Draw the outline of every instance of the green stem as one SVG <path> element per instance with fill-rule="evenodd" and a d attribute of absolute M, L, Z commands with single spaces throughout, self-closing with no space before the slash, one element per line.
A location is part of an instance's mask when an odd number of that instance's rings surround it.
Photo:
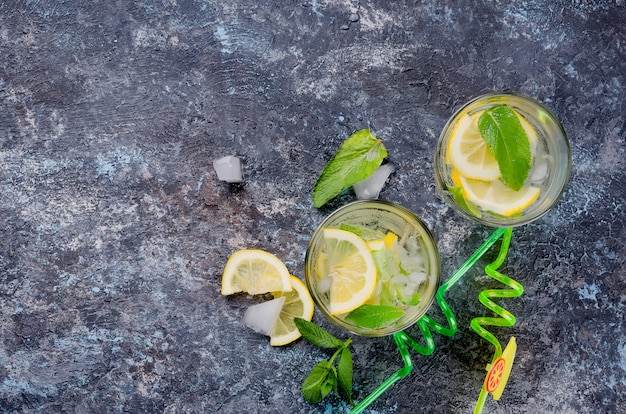
<path fill-rule="evenodd" d="M 330 359 L 329 362 L 332 364 L 338 355 L 351 344 L 352 340 L 352 338 L 348 338 L 341 346 L 339 346 Z"/>

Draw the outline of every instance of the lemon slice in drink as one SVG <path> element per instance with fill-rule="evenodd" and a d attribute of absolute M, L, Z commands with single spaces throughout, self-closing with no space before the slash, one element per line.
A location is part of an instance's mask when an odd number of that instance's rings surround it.
<path fill-rule="evenodd" d="M 540 192 L 540 188 L 532 186 L 525 186 L 517 191 L 512 190 L 499 180 L 486 181 L 470 179 L 460 175 L 456 170 L 452 170 L 452 178 L 455 185 L 463 188 L 463 194 L 464 198 L 472 202 L 484 210 L 507 217 L 509 217 L 520 212 L 532 204 L 538 197 Z"/>
<path fill-rule="evenodd" d="M 484 111 L 479 111 L 471 115 L 464 114 L 454 127 L 449 138 L 446 156 L 446 162 L 452 165 L 460 174 L 467 178 L 488 181 L 495 180 L 501 176 L 498 164 L 491 151 L 481 135 L 478 126 L 478 120 Z M 531 152 L 534 156 L 538 140 L 537 133 L 524 117 L 515 111 L 521 125 L 525 131 L 529 141 Z"/>
<path fill-rule="evenodd" d="M 393 232 L 389 232 L 382 238 L 376 239 L 365 242 L 370 250 L 371 251 L 376 251 L 380 250 L 384 248 L 391 248 L 398 238 Z"/>
<path fill-rule="evenodd" d="M 323 229 L 323 240 L 322 254 L 326 257 L 320 270 L 321 274 L 320 280 L 326 276 L 330 277 L 331 281 L 329 296 L 329 310 L 332 315 L 348 313 L 365 303 L 374 291 L 376 284 L 376 267 L 371 253 L 365 241 L 355 234 L 348 231 L 337 229 Z"/>
<path fill-rule="evenodd" d="M 311 296 L 305 284 L 298 278 L 294 276 L 290 276 L 290 280 L 292 288 L 291 292 L 272 292 L 273 298 L 279 298 L 285 295 L 285 301 L 270 336 L 270 344 L 273 346 L 280 346 L 288 344 L 298 339 L 301 335 L 294 322 L 296 317 L 311 321 L 314 313 L 314 304 Z"/>
<path fill-rule="evenodd" d="M 372 251 L 378 251 L 385 248 L 385 240 L 381 238 L 382 239 L 377 239 L 366 242 L 367 245 L 371 252 Z"/>
<path fill-rule="evenodd" d="M 454 127 L 449 138 L 446 156 L 446 161 L 451 164 L 462 175 L 469 178 L 483 180 L 494 180 L 501 176 L 498 164 L 491 151 L 479 132 L 478 125 L 478 120 L 483 110 L 472 115 L 464 114 Z"/>
<path fill-rule="evenodd" d="M 274 255 L 266 251 L 250 249 L 238 251 L 231 255 L 226 264 L 222 278 L 222 286 L 221 291 L 222 295 L 228 295 L 240 292 L 245 292 L 252 295 L 261 294 L 276 291 L 281 291 L 286 292 L 292 289 L 289 272 L 283 262 Z"/>

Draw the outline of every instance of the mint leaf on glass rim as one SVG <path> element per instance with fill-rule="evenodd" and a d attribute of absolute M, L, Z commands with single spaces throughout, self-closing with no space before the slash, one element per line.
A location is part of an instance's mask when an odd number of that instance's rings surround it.
<path fill-rule="evenodd" d="M 312 196 L 315 207 L 319 208 L 338 195 L 343 191 L 354 184 L 367 178 L 379 167 L 388 154 L 381 140 L 376 138 L 369 129 L 364 129 L 356 132 L 346 139 L 325 166 L 314 187 Z"/>
<path fill-rule="evenodd" d="M 528 137 L 515 111 L 507 106 L 500 104 L 485 110 L 478 120 L 478 127 L 481 134 L 497 162 L 499 167 L 503 184 L 516 191 L 522 188 L 530 172 L 532 163 L 532 156 Z"/>
<path fill-rule="evenodd" d="M 370 305 L 366 304 L 357 308 L 348 314 L 345 318 L 345 320 L 362 327 L 374 329 L 386 326 L 398 320 L 404 315 L 404 311 L 393 306 L 381 305 Z"/>

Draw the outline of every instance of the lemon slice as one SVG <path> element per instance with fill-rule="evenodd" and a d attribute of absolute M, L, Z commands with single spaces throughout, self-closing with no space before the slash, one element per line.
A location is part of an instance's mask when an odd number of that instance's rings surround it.
<path fill-rule="evenodd" d="M 272 292 L 273 298 L 279 298 L 285 295 L 285 301 L 270 336 L 270 344 L 273 346 L 280 346 L 288 344 L 298 339 L 301 335 L 294 322 L 296 317 L 311 321 L 314 313 L 314 304 L 311 296 L 305 284 L 297 277 L 291 275 L 290 280 L 293 289 L 289 292 Z"/>
<path fill-rule="evenodd" d="M 514 111 L 519 119 L 521 124 L 527 135 L 529 141 L 531 153 L 534 157 L 536 154 L 536 150 L 538 141 L 538 137 L 536 131 L 532 126 L 521 114 L 516 111 Z"/>
<path fill-rule="evenodd" d="M 365 242 L 370 250 L 371 251 L 376 251 L 380 250 L 384 248 L 391 248 L 398 239 L 397 235 L 389 231 L 383 238 L 376 239 Z"/>
<path fill-rule="evenodd" d="M 376 285 L 376 276 L 377 270 L 371 253 L 365 241 L 353 233 L 338 229 L 324 229 L 323 234 L 324 238 L 322 254 L 326 256 L 321 269 L 321 280 L 327 275 L 331 279 L 329 307 L 330 313 L 334 315 L 348 313 L 365 303 L 373 292 Z"/>
<path fill-rule="evenodd" d="M 501 176 L 498 164 L 491 151 L 480 133 L 478 126 L 478 120 L 484 111 L 479 111 L 470 115 L 465 113 L 454 127 L 449 138 L 446 156 L 446 162 L 454 167 L 459 173 L 467 178 L 489 181 L 494 180 Z M 528 137 L 531 153 L 535 156 L 538 139 L 535 129 L 528 123 L 528 121 L 516 111 L 515 112 Z"/>
<path fill-rule="evenodd" d="M 470 179 L 460 175 L 456 170 L 452 170 L 452 178 L 455 185 L 463 188 L 463 194 L 464 198 L 474 203 L 485 211 L 489 211 L 493 213 L 508 217 L 520 212 L 532 204 L 538 197 L 540 192 L 540 188 L 532 186 L 525 186 L 517 191 L 512 190 L 499 180 L 486 181 Z"/>
<path fill-rule="evenodd" d="M 479 131 L 477 123 L 480 116 L 484 111 L 480 111 L 472 115 L 464 114 L 454 127 L 449 138 L 446 156 L 448 162 L 464 176 L 470 178 L 484 180 L 493 180 L 500 177 L 500 171 L 497 163 L 490 150 Z"/>
<path fill-rule="evenodd" d="M 383 239 L 376 239 L 367 242 L 367 245 L 371 252 L 372 251 L 377 251 L 382 249 L 386 247 L 385 244 L 385 240 Z"/>
<path fill-rule="evenodd" d="M 389 249 L 390 247 L 391 249 L 396 242 L 397 242 L 398 238 L 399 237 L 395 234 L 391 232 L 389 232 L 384 238 L 385 247 Z"/>
<path fill-rule="evenodd" d="M 292 287 L 290 280 L 290 274 L 283 262 L 274 255 L 268 252 L 260 250 L 239 250 L 230 256 L 225 266 L 222 278 L 222 286 L 221 291 L 222 295 L 228 295 L 240 292 L 245 292 L 252 295 L 261 294 L 276 291 L 291 291 Z"/>

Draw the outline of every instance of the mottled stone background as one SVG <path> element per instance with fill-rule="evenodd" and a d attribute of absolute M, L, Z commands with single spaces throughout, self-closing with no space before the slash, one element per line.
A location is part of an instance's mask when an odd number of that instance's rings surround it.
<path fill-rule="evenodd" d="M 256 300 L 242 295 L 225 298 L 220 295 L 221 272 L 228 256 L 239 248 L 261 248 L 273 252 L 301 279 L 306 244 L 315 227 L 333 208 L 354 198 L 350 193 L 320 211 L 312 207 L 311 188 L 328 158 L 351 132 L 368 126 L 383 139 L 397 168 L 380 197 L 407 206 L 425 220 L 437 238 L 447 278 L 491 232 L 460 217 L 436 197 L 431 161 L 436 141 L 448 117 L 466 100 L 488 91 L 509 90 L 532 96 L 550 107 L 562 121 L 573 146 L 572 178 L 560 203 L 546 217 L 516 230 L 504 270 L 526 286 L 524 296 L 500 302 L 519 318 L 515 327 L 493 329 L 504 344 L 514 334 L 519 347 L 510 383 L 500 401 L 487 400 L 490 413 L 626 413 L 626 270 L 625 266 L 626 8 L 623 0 L 533 0 L 525 1 L 175 0 L 133 1 L 3 0 L 0 5 L 0 406 L 1 412 L 48 413 L 289 413 L 348 412 L 349 406 L 334 397 L 312 406 L 302 399 L 299 385 L 316 362 L 329 355 L 302 340 L 280 349 L 242 325 L 243 311 Z M 476 268 L 447 295 L 460 323 L 455 338 L 435 337 L 436 351 L 431 357 L 415 356 L 415 370 L 372 405 L 370 413 L 471 413 L 494 349 L 469 329 L 470 318 L 488 313 L 476 300 L 479 290 L 499 286 Z M 354 337 L 355 400 L 359 401 L 401 365 L 392 338 L 367 339 Z M 225 155 L 237 155 L 245 163 L 245 184 L 233 187 L 217 180 L 211 161 Z M 341 337 L 346 337 L 316 313 L 315 320 Z"/>

